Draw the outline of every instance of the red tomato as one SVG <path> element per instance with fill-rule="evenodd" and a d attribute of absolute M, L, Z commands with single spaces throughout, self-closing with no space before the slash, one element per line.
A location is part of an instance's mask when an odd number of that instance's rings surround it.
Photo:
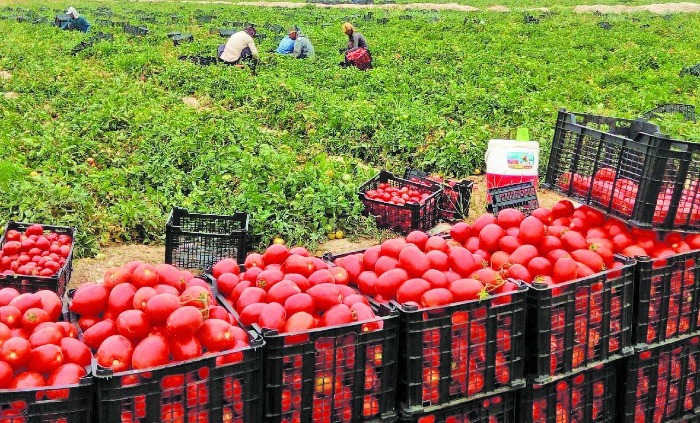
<path fill-rule="evenodd" d="M 498 249 L 498 244 L 501 238 L 502 238 L 506 235 L 505 230 L 495 223 L 486 225 L 479 233 L 479 247 L 485 251 L 494 251 Z"/>
<path fill-rule="evenodd" d="M 211 306 L 208 311 L 208 318 L 214 318 L 221 319 L 227 321 L 232 324 L 234 324 L 235 320 L 231 314 L 222 306 Z"/>
<path fill-rule="evenodd" d="M 429 238 L 428 235 L 421 231 L 411 231 L 406 237 L 406 242 L 411 243 L 417 246 L 420 250 L 424 250 L 426 244 Z M 452 228 L 451 231 L 452 233 Z"/>
<path fill-rule="evenodd" d="M 187 305 L 194 306 L 202 310 L 206 310 L 211 305 L 213 305 L 213 296 L 211 291 L 208 287 L 198 286 L 190 286 L 185 289 L 180 297 L 180 301 L 182 305 Z"/>
<path fill-rule="evenodd" d="M 28 310 L 32 308 L 41 308 L 42 304 L 41 301 L 41 297 L 35 294 L 31 293 L 25 293 L 21 294 L 10 301 L 9 305 L 14 306 L 23 314 Z"/>
<path fill-rule="evenodd" d="M 81 316 L 79 320 L 78 321 L 78 325 L 82 331 L 85 331 L 91 327 L 95 324 L 100 321 L 100 318 L 96 316 Z"/>
<path fill-rule="evenodd" d="M 288 318 L 285 324 L 284 332 L 291 333 L 300 332 L 308 330 L 316 327 L 316 323 L 314 317 L 310 314 L 303 311 L 299 311 Z"/>
<path fill-rule="evenodd" d="M 123 267 L 116 267 L 114 268 L 110 268 L 105 272 L 103 280 L 104 280 L 104 284 L 107 289 L 112 289 L 116 286 L 123 283 L 130 283 L 132 278 L 132 273 L 127 269 Z"/>
<path fill-rule="evenodd" d="M 324 327 L 341 325 L 351 323 L 354 319 L 352 312 L 348 306 L 344 304 L 337 304 L 332 307 L 325 312 L 321 318 L 318 324 L 319 327 Z"/>
<path fill-rule="evenodd" d="M 137 343 L 148 335 L 151 329 L 151 326 L 145 313 L 139 310 L 126 310 L 117 317 L 116 323 L 116 327 L 119 334 L 125 337 L 133 343 Z"/>
<path fill-rule="evenodd" d="M 277 283 L 284 279 L 284 273 L 279 269 L 271 268 L 267 268 L 261 272 L 260 272 L 256 278 L 256 286 L 263 289 L 267 291 L 273 286 Z M 332 279 L 333 276 L 327 275 Z"/>
<path fill-rule="evenodd" d="M 452 294 L 455 302 L 466 301 L 477 299 L 479 297 L 479 293 L 484 290 L 484 284 L 479 280 L 468 278 L 463 279 L 459 279 L 452 282 L 449 287 L 449 290 Z"/>
<path fill-rule="evenodd" d="M 13 288 L 8 287 L 0 289 L 0 307 L 8 305 L 13 299 L 20 295 L 18 291 Z"/>
<path fill-rule="evenodd" d="M 510 256 L 511 263 L 516 264 L 520 264 L 524 266 L 527 266 L 531 260 L 535 257 L 539 256 L 539 253 L 536 247 L 526 244 L 517 248 Z"/>
<path fill-rule="evenodd" d="M 284 305 L 287 316 L 291 316 L 299 312 L 305 312 L 312 315 L 315 313 L 316 309 L 315 301 L 312 296 L 306 293 L 299 293 L 291 296 L 285 301 Z"/>
<path fill-rule="evenodd" d="M 523 242 L 523 244 L 539 245 L 542 241 L 545 235 L 545 226 L 538 217 L 529 216 L 520 222 L 518 239 Z"/>
<path fill-rule="evenodd" d="M 179 338 L 175 337 L 170 340 L 170 351 L 175 361 L 183 361 L 197 358 L 202 355 L 202 348 L 200 343 L 196 337 L 190 336 L 191 337 Z"/>
<path fill-rule="evenodd" d="M 77 338 L 77 330 L 75 326 L 69 322 L 58 322 L 57 321 L 56 326 L 62 332 L 64 337 Z"/>
<path fill-rule="evenodd" d="M 108 299 L 108 311 L 114 316 L 118 316 L 120 313 L 133 307 L 133 299 L 137 290 L 131 283 L 122 283 L 115 286 L 110 292 Z"/>
<path fill-rule="evenodd" d="M 103 367 L 112 369 L 115 373 L 124 371 L 129 369 L 131 365 L 133 351 L 133 347 L 130 341 L 126 338 L 120 335 L 113 335 L 104 340 L 97 350 L 96 357 L 98 364 Z"/>
<path fill-rule="evenodd" d="M 497 218 L 497 223 L 504 229 L 515 227 L 519 226 L 525 217 L 525 216 L 520 210 L 516 209 L 504 209 L 499 212 Z"/>
<path fill-rule="evenodd" d="M 31 389 L 45 386 L 46 382 L 42 375 L 35 372 L 28 371 L 20 374 L 16 376 L 10 384 L 8 388 L 11 389 Z M 18 420 L 12 419 L 13 423 Z"/>
<path fill-rule="evenodd" d="M 170 315 L 172 313 L 180 307 L 180 298 L 171 294 L 156 294 L 147 301 L 145 311 L 145 315 L 152 326 L 159 326 L 164 324 Z"/>
<path fill-rule="evenodd" d="M 70 306 L 70 310 L 80 315 L 97 315 L 106 310 L 107 306 L 109 293 L 106 287 L 102 284 L 86 283 L 79 286 L 75 292 Z"/>
<path fill-rule="evenodd" d="M 59 367 L 50 374 L 46 386 L 58 386 L 75 385 L 81 381 L 79 380 L 87 374 L 84 368 L 76 364 L 68 363 Z M 67 399 L 69 395 L 69 389 L 65 389 L 63 390 L 47 390 L 46 395 L 50 400 Z"/>
<path fill-rule="evenodd" d="M 306 293 L 310 295 L 314 300 L 317 311 L 324 311 L 329 309 L 334 306 L 342 303 L 342 295 L 338 286 L 330 283 L 325 283 L 310 287 Z M 405 271 L 401 270 L 404 273 L 405 275 Z"/>
<path fill-rule="evenodd" d="M 40 290 L 35 293 L 41 298 L 41 308 L 47 312 L 49 316 L 50 321 L 54 322 L 58 320 L 61 315 L 62 311 L 62 304 L 60 299 L 57 294 L 51 291 L 47 290 Z"/>
<path fill-rule="evenodd" d="M 241 328 L 236 328 L 227 322 L 219 319 L 207 319 L 198 330 L 196 335 L 201 344 L 210 352 L 217 351 L 225 351 L 233 348 L 235 341 L 235 329 L 239 329 Z"/>
<path fill-rule="evenodd" d="M 155 266 L 149 264 L 143 263 L 134 269 L 132 275 L 132 284 L 137 288 L 152 287 L 158 284 L 159 280 L 158 272 Z"/>
<path fill-rule="evenodd" d="M 376 263 L 374 267 L 374 272 L 378 275 L 385 273 L 390 270 L 395 269 L 399 267 L 399 262 L 396 258 L 389 256 L 382 256 L 378 258 Z"/>
<path fill-rule="evenodd" d="M 436 288 L 425 292 L 421 298 L 421 306 L 426 308 L 433 307 L 450 304 L 453 300 L 453 295 L 451 291 L 447 289 L 443 288 Z"/>
<path fill-rule="evenodd" d="M 156 335 L 150 335 L 145 338 L 134 348 L 131 365 L 135 369 L 141 369 L 159 366 L 167 364 L 169 361 L 169 353 L 170 355 L 168 344 L 164 337 Z"/>
<path fill-rule="evenodd" d="M 296 254 L 291 254 L 286 260 L 283 265 L 283 269 L 285 273 L 293 273 L 300 274 L 306 277 L 310 276 L 315 270 L 315 267 L 312 260 L 307 256 L 303 256 Z"/>
<path fill-rule="evenodd" d="M 42 328 L 33 332 L 29 339 L 32 348 L 35 348 L 39 346 L 49 344 L 60 345 L 60 340 L 64 337 L 63 332 L 59 329 L 55 327 L 49 327 L 49 326 Z"/>
<path fill-rule="evenodd" d="M 218 290 L 224 297 L 229 297 L 235 287 L 240 281 L 240 279 L 238 275 L 231 273 L 225 273 L 220 275 L 217 279 L 216 285 Z"/>
<path fill-rule="evenodd" d="M 12 337 L 4 342 L 0 348 L 0 358 L 11 366 L 16 370 L 22 367 L 29 359 L 31 351 L 31 345 L 29 341 L 23 338 L 17 337 Z"/>
<path fill-rule="evenodd" d="M 4 361 L 0 361 L 0 389 L 5 389 L 9 386 L 12 381 L 13 377 L 13 370 L 11 366 Z"/>
<path fill-rule="evenodd" d="M 44 310 L 40 308 L 30 308 L 23 314 L 22 321 L 22 326 L 28 333 L 32 333 L 35 327 L 42 323 L 51 321 L 49 314 Z"/>
<path fill-rule="evenodd" d="M 430 262 L 427 256 L 417 247 L 412 247 L 408 246 L 402 250 L 399 255 L 399 265 L 408 273 L 409 277 L 415 277 L 413 278 L 421 277 L 424 273 L 430 269 Z"/>
<path fill-rule="evenodd" d="M 240 318 L 240 322 L 245 325 L 249 326 L 255 323 L 257 323 L 264 308 L 268 304 L 264 303 L 253 303 L 246 306 L 239 314 Z"/>
<path fill-rule="evenodd" d="M 134 295 L 133 300 L 133 308 L 137 310 L 145 311 L 148 301 L 159 293 L 153 288 L 151 287 L 143 287 L 138 289 Z"/>
<path fill-rule="evenodd" d="M 382 256 L 388 256 L 398 260 L 401 251 L 406 245 L 406 240 L 403 238 L 394 238 L 384 241 L 380 246 L 380 251 Z"/>
<path fill-rule="evenodd" d="M 183 275 L 181 271 L 175 267 L 169 264 L 160 264 L 154 265 L 158 276 L 158 280 L 157 284 L 161 284 L 170 286 L 176 289 L 180 292 L 185 289 L 187 283 L 190 279 L 185 280 Z"/>
<path fill-rule="evenodd" d="M 110 319 L 108 319 L 97 323 L 85 331 L 83 335 L 83 341 L 86 345 L 94 350 L 98 349 L 104 340 L 109 337 L 118 333 L 116 325 L 114 321 Z"/>
<path fill-rule="evenodd" d="M 554 264 L 552 272 L 552 278 L 555 283 L 560 283 L 569 281 L 577 278 L 578 268 L 575 260 L 571 258 L 564 257 L 557 260 Z"/>
<path fill-rule="evenodd" d="M 22 323 L 22 314 L 18 308 L 13 306 L 8 305 L 6 306 L 0 306 L 0 322 L 6 325 L 10 329 L 19 327 Z"/>
<path fill-rule="evenodd" d="M 580 233 L 573 231 L 568 231 L 561 236 L 562 243 L 565 250 L 570 252 L 576 250 L 583 249 L 587 249 L 588 245 L 585 238 Z"/>
<path fill-rule="evenodd" d="M 240 313 L 247 306 L 254 303 L 267 303 L 267 294 L 265 290 L 261 288 L 255 286 L 246 288 L 241 292 L 240 296 L 237 301 L 236 310 Z"/>
<path fill-rule="evenodd" d="M 192 337 L 203 323 L 203 317 L 200 310 L 193 306 L 185 306 L 172 312 L 167 319 L 166 328 L 169 334 L 175 337 L 184 338 L 188 338 Z"/>
<path fill-rule="evenodd" d="M 60 346 L 66 363 L 74 363 L 84 367 L 90 365 L 92 357 L 92 354 L 87 346 L 82 342 L 73 338 L 63 337 L 60 342 Z"/>
<path fill-rule="evenodd" d="M 260 268 L 264 267 L 263 257 L 261 254 L 255 253 L 250 253 L 246 258 L 244 263 L 245 269 L 249 270 L 253 268 Z"/>
<path fill-rule="evenodd" d="M 61 349 L 58 345 L 46 344 L 33 349 L 30 354 L 27 366 L 29 370 L 44 374 L 52 372 L 59 367 L 64 364 L 64 357 Z"/>
<path fill-rule="evenodd" d="M 272 329 L 282 333 L 286 320 L 286 312 L 284 307 L 280 304 L 276 302 L 272 302 L 265 305 L 261 311 L 258 322 L 259 326 L 264 329 Z"/>

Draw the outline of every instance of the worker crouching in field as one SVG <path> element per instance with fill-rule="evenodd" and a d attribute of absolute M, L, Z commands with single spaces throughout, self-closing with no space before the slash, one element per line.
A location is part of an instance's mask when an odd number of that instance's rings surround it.
<path fill-rule="evenodd" d="M 257 49 L 253 38 L 256 33 L 255 29 L 252 27 L 248 27 L 241 31 L 234 33 L 224 45 L 219 47 L 218 58 L 227 64 L 238 65 L 243 60 L 251 58 L 256 61 L 259 60 L 258 50 Z"/>
<path fill-rule="evenodd" d="M 298 59 L 312 59 L 315 55 L 315 51 L 313 46 L 310 40 L 305 35 L 301 33 L 297 27 L 293 27 L 289 29 L 289 36 L 294 42 L 293 50 L 291 56 Z"/>
<path fill-rule="evenodd" d="M 91 26 L 89 22 L 83 17 L 82 17 L 74 7 L 70 7 L 66 10 L 66 14 L 71 18 L 61 26 L 61 30 L 77 30 L 85 33 L 88 32 Z"/>
<path fill-rule="evenodd" d="M 372 69 L 372 58 L 366 41 L 363 35 L 356 31 L 352 24 L 346 22 L 342 24 L 342 30 L 348 37 L 348 44 L 345 53 L 345 61 L 340 65 L 345 67 L 350 66 L 354 66 L 361 70 Z"/>
<path fill-rule="evenodd" d="M 286 35 L 280 42 L 276 51 L 276 53 L 281 54 L 290 54 L 293 52 L 294 48 L 295 40 L 291 39 L 289 35 Z"/>

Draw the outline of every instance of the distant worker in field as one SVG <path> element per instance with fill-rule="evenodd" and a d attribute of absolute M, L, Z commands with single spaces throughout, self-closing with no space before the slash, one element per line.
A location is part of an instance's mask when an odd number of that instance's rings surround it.
<path fill-rule="evenodd" d="M 88 32 L 91 26 L 89 22 L 83 17 L 82 17 L 74 7 L 70 7 L 66 10 L 66 14 L 71 18 L 61 26 L 61 30 L 77 30 L 85 33 Z"/>
<path fill-rule="evenodd" d="M 280 42 L 276 51 L 276 53 L 281 54 L 290 54 L 292 53 L 294 49 L 294 45 L 295 41 L 291 39 L 289 35 L 286 35 Z"/>
<path fill-rule="evenodd" d="M 364 70 L 372 68 L 372 58 L 366 41 L 364 37 L 361 33 L 357 32 L 351 23 L 346 22 L 342 24 L 342 30 L 348 37 L 348 44 L 345 50 L 345 61 L 340 65 L 345 67 L 350 66 L 354 66 L 361 70 Z"/>
<path fill-rule="evenodd" d="M 300 31 L 297 27 L 293 27 L 288 30 L 288 35 L 290 39 L 294 40 L 293 50 L 291 56 L 298 59 L 312 59 L 315 55 L 315 51 L 313 46 L 310 40 L 303 34 Z"/>
<path fill-rule="evenodd" d="M 219 46 L 219 53 L 218 57 L 227 64 L 234 65 L 238 65 L 243 60 L 251 58 L 255 61 L 259 60 L 258 50 L 257 49 L 253 38 L 257 31 L 251 26 L 247 26 L 243 31 L 235 32 L 229 39 L 224 46 Z"/>

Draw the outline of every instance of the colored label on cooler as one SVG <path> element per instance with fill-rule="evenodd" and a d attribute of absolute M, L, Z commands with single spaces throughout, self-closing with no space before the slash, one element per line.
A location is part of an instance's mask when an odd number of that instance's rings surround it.
<path fill-rule="evenodd" d="M 513 169 L 532 169 L 534 165 L 535 159 L 535 154 L 532 152 L 507 152 L 507 162 L 508 168 Z"/>

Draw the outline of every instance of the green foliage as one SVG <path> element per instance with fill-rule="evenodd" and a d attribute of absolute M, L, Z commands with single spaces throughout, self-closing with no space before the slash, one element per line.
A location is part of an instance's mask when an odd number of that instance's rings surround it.
<path fill-rule="evenodd" d="M 94 254 L 99 246 L 117 241 L 161 242 L 166 218 L 173 205 L 215 213 L 248 212 L 260 247 L 279 234 L 291 243 L 313 244 L 325 238 L 328 228 L 340 228 L 351 234 L 376 234 L 371 222 L 363 218 L 356 188 L 382 167 L 400 173 L 409 166 L 460 178 L 484 168 L 483 157 L 489 138 L 514 138 L 517 126 L 526 126 L 543 147 L 541 165 L 545 167 L 557 108 L 622 117 L 634 117 L 662 102 L 696 103 L 698 78 L 677 76 L 682 67 L 695 62 L 700 16 L 678 15 L 666 19 L 650 14 L 606 16 L 613 28 L 607 32 L 596 25 L 604 18 L 563 12 L 542 18 L 539 25 L 525 25 L 521 13 L 391 12 L 376 10 L 370 22 L 347 10 L 253 8 L 207 5 L 205 13 L 218 16 L 212 24 L 196 24 L 195 10 L 204 6 L 175 3 L 109 3 L 116 13 L 135 24 L 138 8 L 160 19 L 146 38 L 136 38 L 97 24 L 93 30 L 114 33 L 116 41 L 99 43 L 73 57 L 67 53 L 88 35 L 7 20 L 0 21 L 0 69 L 12 72 L 12 79 L 0 81 L 0 92 L 15 91 L 20 98 L 0 97 L 0 220 L 17 219 L 78 226 L 80 255 Z M 198 66 L 177 59 L 182 53 L 212 56 L 223 39 L 208 30 L 222 27 L 225 20 L 300 26 L 314 43 L 318 57 L 313 63 L 269 54 L 277 45 L 272 33 L 259 44 L 262 60 L 256 77 L 248 70 L 220 65 Z M 340 68 L 338 50 L 346 43 L 339 24 L 349 17 L 369 41 L 376 68 L 367 72 Z M 667 116 L 659 122 L 665 132 L 681 138 L 698 139 L 698 126 Z M 194 34 L 195 42 L 174 47 L 165 34 L 175 30 Z M 96 2 L 87 2 L 80 11 L 94 22 Z M 200 105 L 185 105 L 183 97 L 194 97 Z M 390 17 L 388 25 L 376 24 L 376 17 Z M 181 23 L 169 23 L 173 13 L 182 17 Z M 398 20 L 401 14 L 412 14 L 413 20 Z"/>

